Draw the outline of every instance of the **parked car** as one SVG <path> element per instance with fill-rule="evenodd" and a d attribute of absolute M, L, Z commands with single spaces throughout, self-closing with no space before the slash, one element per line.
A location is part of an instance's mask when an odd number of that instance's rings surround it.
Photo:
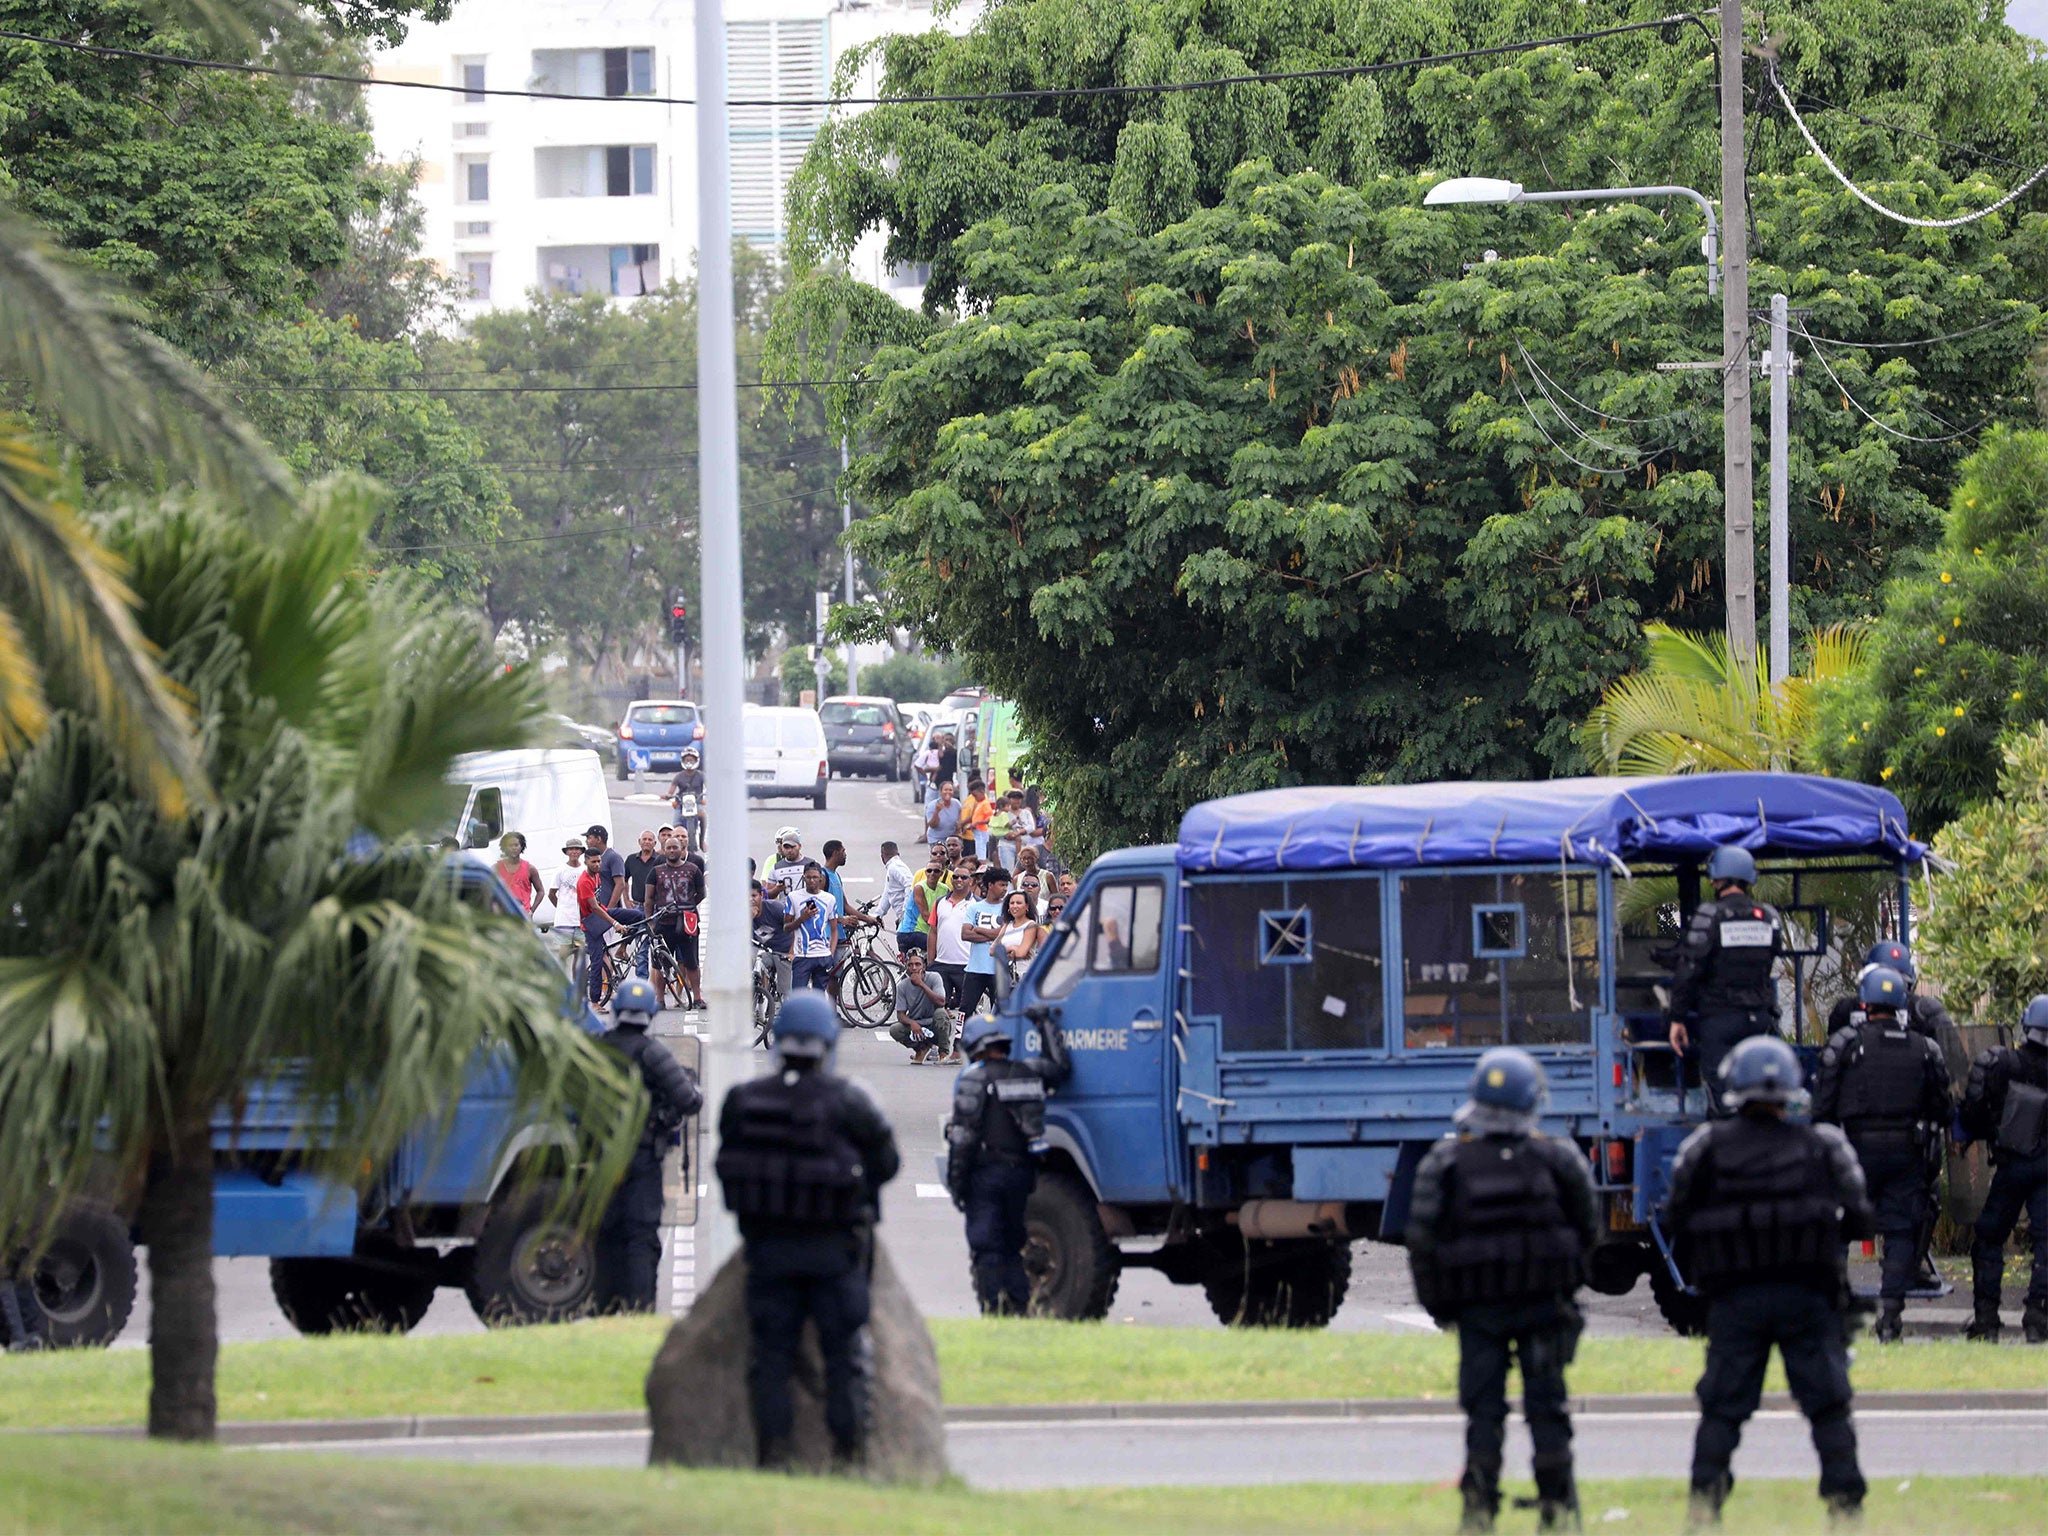
<path fill-rule="evenodd" d="M 696 744 L 702 751 L 705 731 L 697 704 L 686 700 L 644 700 L 631 703 L 618 729 L 617 778 L 624 780 L 651 771 L 674 772 L 680 768 L 682 749 Z"/>
<path fill-rule="evenodd" d="M 748 798 L 808 798 L 818 811 L 827 808 L 830 767 L 825 732 L 817 712 L 805 708 L 746 705 L 743 716 L 745 768 Z"/>
<path fill-rule="evenodd" d="M 895 701 L 882 696 L 846 696 L 829 697 L 819 705 L 818 716 L 825 732 L 830 770 L 834 773 L 878 775 L 886 779 L 902 779 L 907 775 L 912 752 L 909 729 Z"/>

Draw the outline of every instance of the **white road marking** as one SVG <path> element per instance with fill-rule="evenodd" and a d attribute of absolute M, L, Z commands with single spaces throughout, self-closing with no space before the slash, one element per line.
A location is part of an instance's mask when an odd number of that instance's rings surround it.
<path fill-rule="evenodd" d="M 947 1198 L 947 1190 L 943 1185 L 934 1183 L 917 1183 L 915 1187 L 915 1193 L 918 1198 L 933 1199 L 942 1199 Z"/>

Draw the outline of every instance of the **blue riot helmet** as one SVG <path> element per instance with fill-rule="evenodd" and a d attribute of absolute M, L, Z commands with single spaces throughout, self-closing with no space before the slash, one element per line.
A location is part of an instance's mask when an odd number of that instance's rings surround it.
<path fill-rule="evenodd" d="M 1000 1044 L 1009 1049 L 1013 1044 L 1009 1023 L 1000 1018 L 977 1012 L 965 1022 L 962 1034 L 962 1043 L 969 1057 L 976 1056 L 991 1045 Z"/>
<path fill-rule="evenodd" d="M 2039 1044 L 2048 1045 L 2048 993 L 2034 996 L 2025 1008 L 2021 1021 L 2021 1029 L 2024 1036 Z"/>
<path fill-rule="evenodd" d="M 1716 884 L 1733 881 L 1748 887 L 1756 884 L 1757 870 L 1754 858 L 1746 849 L 1733 845 L 1723 845 L 1715 849 L 1708 864 L 1709 879 Z"/>
<path fill-rule="evenodd" d="M 1916 977 L 1916 970 L 1907 947 L 1896 941 L 1879 941 L 1871 946 L 1865 958 L 1866 975 L 1870 967 L 1886 967 L 1902 976 L 1909 990 Z"/>
<path fill-rule="evenodd" d="M 1907 1006 L 1910 989 L 1904 977 L 1897 971 L 1883 964 L 1873 964 L 1864 969 L 1859 979 L 1858 999 L 1866 1009 L 1881 1008 L 1894 1011 Z"/>
<path fill-rule="evenodd" d="M 831 1002 L 823 993 L 812 989 L 798 990 L 780 1006 L 771 1029 L 775 1048 L 784 1056 L 816 1060 L 826 1058 L 835 1043 L 839 1027 Z"/>
<path fill-rule="evenodd" d="M 1471 1082 L 1469 1100 L 1454 1113 L 1454 1122 L 1460 1130 L 1472 1135 L 1526 1135 L 1533 1132 L 1547 1093 L 1547 1081 L 1540 1064 L 1527 1052 L 1514 1046 L 1490 1049 L 1478 1059 Z"/>
<path fill-rule="evenodd" d="M 1754 1103 L 1787 1107 L 1804 1098 L 1801 1070 L 1796 1055 L 1780 1037 L 1770 1034 L 1744 1038 L 1724 1058 L 1719 1073 L 1723 1087 L 1722 1100 L 1727 1109 L 1738 1109 Z"/>
<path fill-rule="evenodd" d="M 659 996 L 651 981 L 636 975 L 630 977 L 618 986 L 612 997 L 612 1014 L 618 1024 L 644 1027 L 651 1024 L 659 1010 Z"/>

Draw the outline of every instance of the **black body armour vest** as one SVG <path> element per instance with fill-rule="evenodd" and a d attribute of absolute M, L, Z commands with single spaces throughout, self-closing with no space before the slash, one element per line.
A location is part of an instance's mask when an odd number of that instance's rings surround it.
<path fill-rule="evenodd" d="M 1777 915 L 1774 909 L 1737 892 L 1712 902 L 1715 941 L 1699 1000 L 1702 1013 L 1725 1009 L 1752 1010 L 1773 1008 L 1777 1002 L 1772 976 L 1776 955 L 1773 934 Z"/>
<path fill-rule="evenodd" d="M 1583 1279 L 1584 1259 L 1579 1235 L 1567 1218 L 1555 1176 L 1527 1139 L 1493 1137 L 1471 1139 L 1459 1145 L 1452 1165 L 1449 1233 L 1436 1248 L 1446 1302 L 1455 1305 L 1528 1301 L 1572 1293 Z"/>
<path fill-rule="evenodd" d="M 1905 1139 L 1912 1134 L 1922 1097 L 1925 1051 L 1920 1039 L 1902 1019 L 1882 1021 L 1866 1018 L 1847 1052 L 1842 1068 L 1838 1114 L 1851 1143 Z"/>
<path fill-rule="evenodd" d="M 825 1224 L 855 1225 L 869 1217 L 870 1196 L 860 1152 L 839 1128 L 840 1086 L 836 1079 L 820 1071 L 780 1073 L 750 1081 L 732 1090 L 738 1111 L 737 1134 L 724 1141 L 715 1163 L 729 1209 L 739 1217 Z"/>
<path fill-rule="evenodd" d="M 1737 1118 L 1717 1126 L 1708 1150 L 1706 1199 L 1686 1224 L 1687 1260 L 1695 1283 L 1710 1290 L 1763 1280 L 1799 1280 L 1828 1287 L 1838 1282 L 1844 1252 L 1833 1178 L 1825 1150 L 1814 1133 L 1802 1126 Z"/>

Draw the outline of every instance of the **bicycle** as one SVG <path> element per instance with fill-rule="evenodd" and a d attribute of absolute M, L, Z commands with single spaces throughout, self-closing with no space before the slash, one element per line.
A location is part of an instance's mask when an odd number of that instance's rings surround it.
<path fill-rule="evenodd" d="M 680 965 L 665 939 L 657 930 L 653 917 L 615 928 L 601 946 L 600 1003 L 608 1002 L 618 984 L 635 971 L 646 974 L 655 980 L 661 1007 L 682 1007 L 687 999 L 681 988 Z"/>
<path fill-rule="evenodd" d="M 756 940 L 754 944 L 753 995 L 754 1046 L 765 1049 L 769 1047 L 773 1023 L 783 1000 L 778 969 L 778 958 L 771 947 Z"/>
<path fill-rule="evenodd" d="M 901 964 L 875 952 L 881 936 L 879 925 L 863 925 L 855 931 L 828 977 L 827 990 L 845 1027 L 876 1030 L 890 1022 L 894 1014 L 895 987 L 902 972 Z M 871 916 L 877 901 L 867 902 L 858 909 L 863 916 Z"/>

